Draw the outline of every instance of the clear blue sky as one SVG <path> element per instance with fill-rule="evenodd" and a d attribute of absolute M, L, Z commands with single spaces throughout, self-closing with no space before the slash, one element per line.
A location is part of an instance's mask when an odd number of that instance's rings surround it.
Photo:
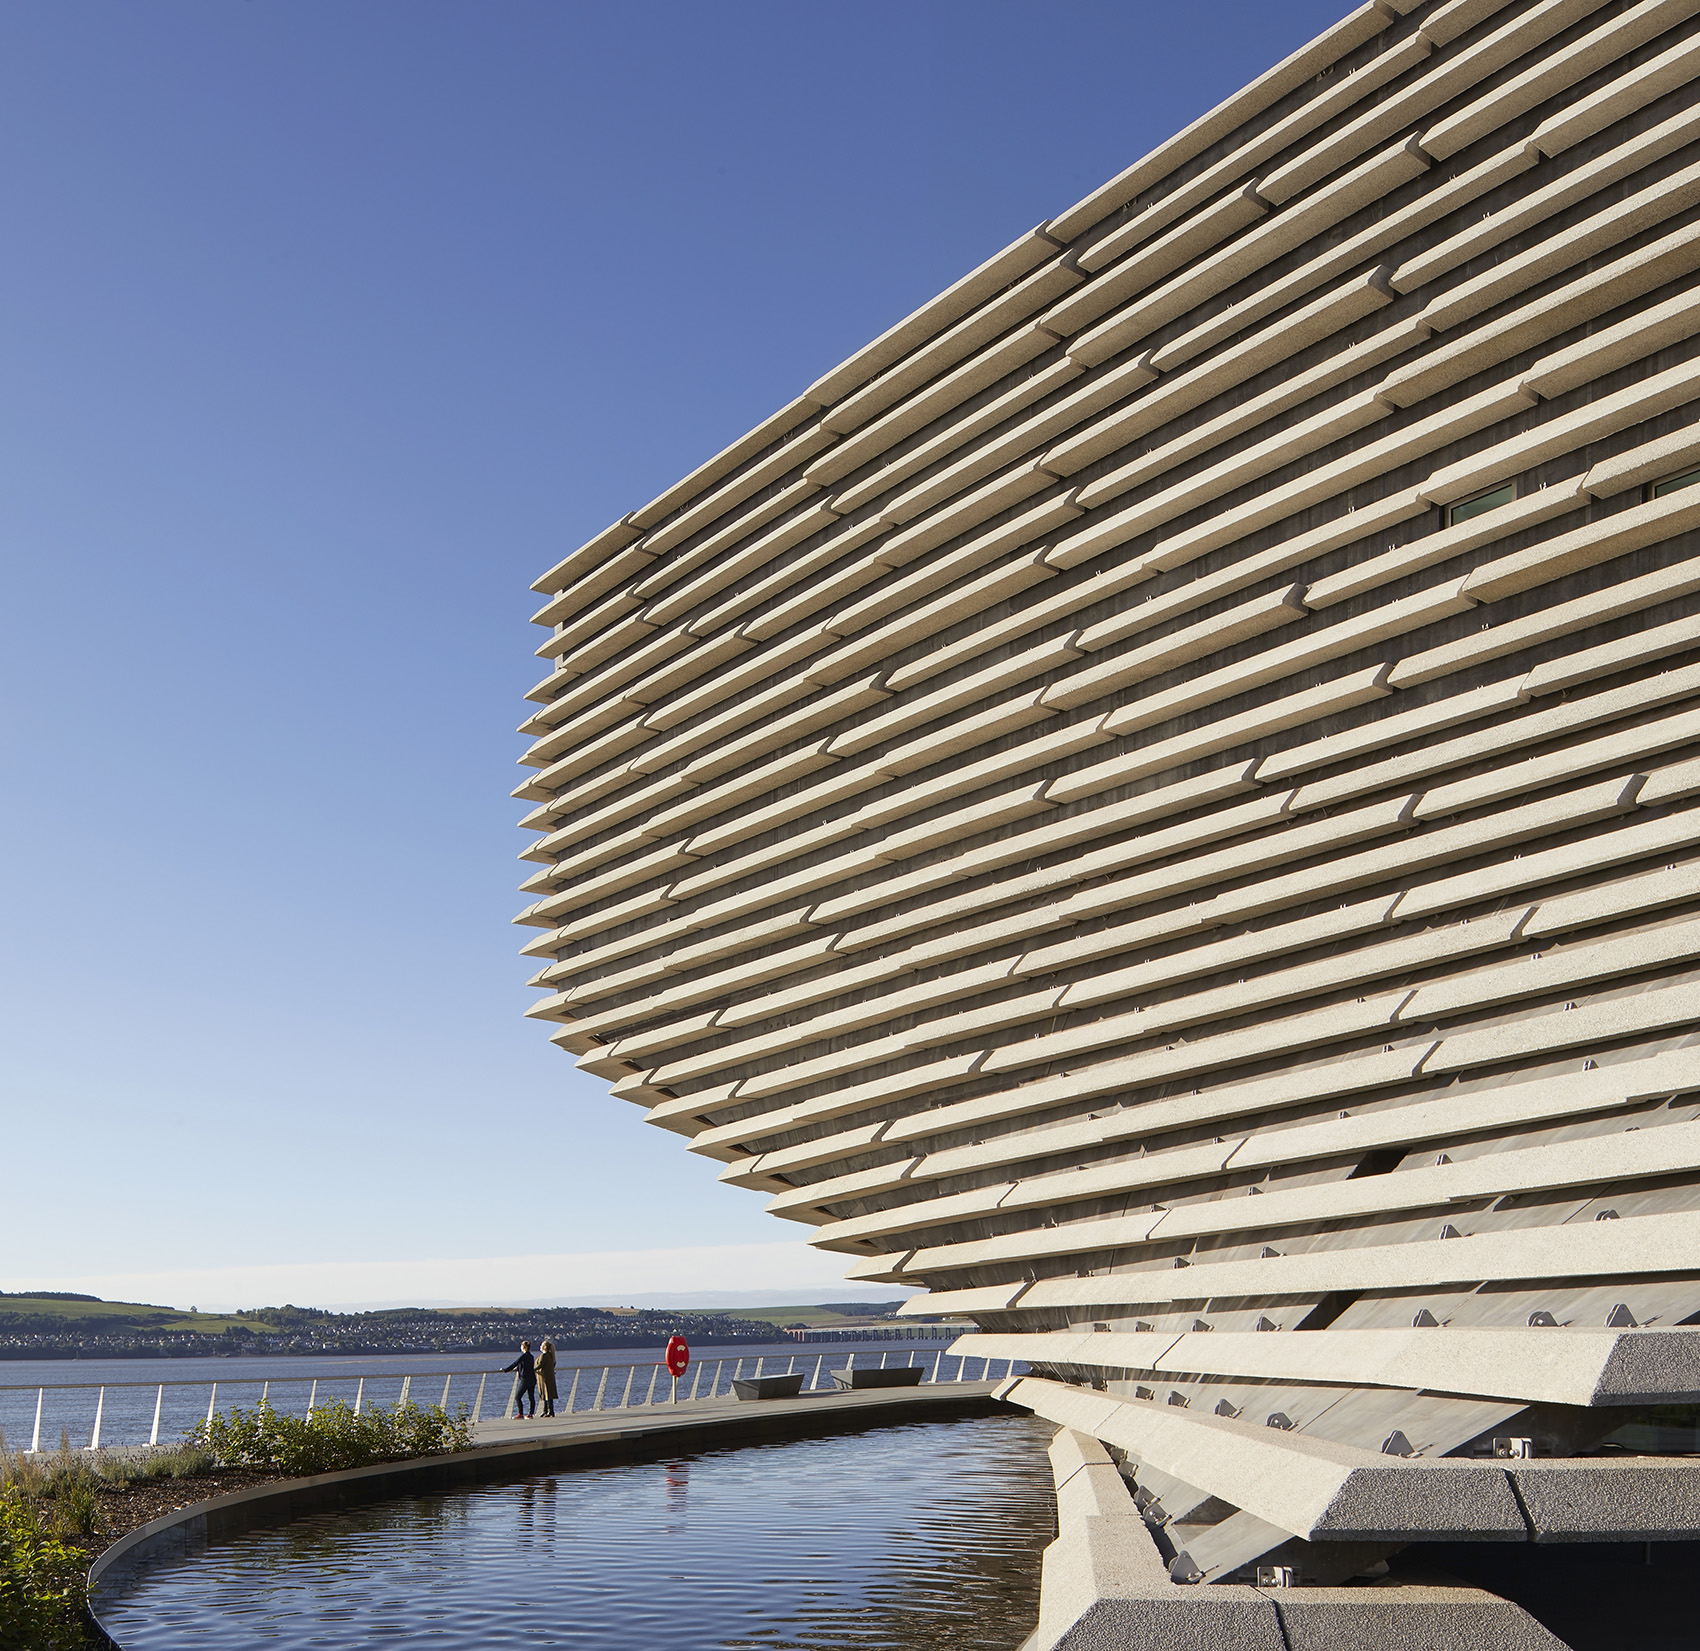
<path fill-rule="evenodd" d="M 1012 237 L 1062 209 L 1336 18 L 1345 0 L 902 0 L 556 3 L 510 0 L 13 0 L 0 16 L 0 559 L 3 930 L 0 1287 L 134 1275 L 167 1300 L 603 1294 L 645 1288 L 667 1260 L 560 1262 L 543 1285 L 480 1258 L 763 1245 L 678 1258 L 682 1286 L 758 1287 L 836 1273 L 785 1242 L 795 1233 L 573 1068 L 526 1020 L 513 802 L 522 693 L 538 676 L 528 581 L 584 538 L 646 500 Z M 457 1257 L 454 1288 L 429 1289 L 418 1262 Z"/>

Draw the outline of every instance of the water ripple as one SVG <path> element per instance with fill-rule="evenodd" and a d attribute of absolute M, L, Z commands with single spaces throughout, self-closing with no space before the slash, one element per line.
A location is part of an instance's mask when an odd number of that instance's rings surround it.
<path fill-rule="evenodd" d="M 538 1651 L 1015 1651 L 1036 1619 L 1039 1553 L 1053 1532 L 1053 1501 L 1044 1449 L 1052 1430 L 1026 1416 L 911 1423 L 819 1439 L 701 1451 L 656 1461 L 557 1473 L 445 1495 L 407 1498 L 258 1532 L 148 1573 L 101 1613 L 125 1651 L 339 1651 L 406 1641 L 451 1651 L 526 1641 Z"/>

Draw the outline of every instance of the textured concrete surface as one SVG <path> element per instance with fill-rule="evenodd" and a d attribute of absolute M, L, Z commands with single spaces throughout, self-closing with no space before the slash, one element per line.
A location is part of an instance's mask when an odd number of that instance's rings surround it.
<path fill-rule="evenodd" d="M 1276 1612 L 1249 1587 L 1199 1589 L 1177 1585 L 1113 1463 L 1095 1438 L 1064 1427 L 1049 1450 L 1058 1494 L 1058 1535 L 1044 1555 L 1040 1620 L 1031 1651 L 1109 1651 L 1132 1645 L 1157 1647 L 1165 1651 L 1210 1651 L 1216 1647 L 1244 1647 L 1248 1651 L 1284 1651 Z"/>
<path fill-rule="evenodd" d="M 1518 1607 L 1482 1591 L 1466 1588 L 1374 1588 L 1287 1589 L 1274 1596 L 1288 1651 L 1344 1651 L 1373 1647 L 1375 1651 L 1563 1651 L 1564 1642 Z"/>
<path fill-rule="evenodd" d="M 1545 1651 L 1563 1644 L 1518 1607 L 1483 1591 L 1459 1585 L 1277 1588 L 1183 1585 L 1175 1582 L 1122 1477 L 1096 1438 L 1064 1427 L 1049 1449 L 1058 1497 L 1058 1536 L 1045 1553 L 1040 1624 L 1024 1651 L 1126 1651 L 1130 1647 L 1156 1647 L 1166 1651 L 1212 1651 L 1229 1647 L 1252 1651 L 1287 1651 L 1299 1646 L 1321 1651 L 1385 1646 L 1419 1651 Z"/>
<path fill-rule="evenodd" d="M 1510 1472 L 1537 1539 L 1542 1542 L 1690 1541 L 1700 1536 L 1700 1462 L 1650 1459 L 1601 1461 L 1518 1463 Z"/>
<path fill-rule="evenodd" d="M 1199 1414 L 1183 1407 L 1119 1401 L 1031 1377 L 1002 1391 L 1006 1401 L 1120 1447 L 1136 1460 L 1188 1481 L 1276 1528 L 1304 1538 L 1357 1541 L 1439 1534 L 1489 1541 L 1522 1541 L 1528 1530 L 1506 1474 L 1468 1462 L 1400 1458 L 1246 1420 Z"/>
<path fill-rule="evenodd" d="M 1419 1330 L 1314 1331 L 1301 1337 L 1271 1337 L 1254 1333 L 1147 1332 L 1086 1334 L 966 1335 L 951 1345 L 953 1351 L 967 1356 L 1018 1360 L 1085 1371 L 1114 1367 L 1173 1376 L 1217 1375 L 1435 1390 L 1582 1406 L 1625 1407 L 1700 1400 L 1700 1329 L 1625 1330 L 1508 1326 L 1495 1328 L 1453 1328 L 1438 1338 Z"/>
<path fill-rule="evenodd" d="M 1047 1368 L 1095 1387 L 1153 1473 L 1222 1504 L 1193 1527 L 1213 1587 L 1231 1587 L 1295 1532 L 1444 1534 L 1499 1518 L 1450 1492 L 1449 1454 L 1517 1435 L 1566 1451 L 1598 1439 L 1602 1409 L 1695 1398 L 1693 1340 L 1670 1329 L 1700 1310 L 1700 502 L 1677 482 L 1700 460 L 1700 0 L 1506 5 L 1400 0 L 1355 12 L 1075 206 L 1023 236 L 540 578 L 544 668 L 523 723 L 532 1013 L 564 1051 L 865 1279 L 924 1287 L 912 1311 L 972 1314 L 1001 1347 L 1072 1335 Z M 1690 1529 L 1681 1474 L 1619 1480 L 1624 1529 Z M 1612 1529 L 1595 1477 L 1540 1478 L 1551 1535 Z"/>

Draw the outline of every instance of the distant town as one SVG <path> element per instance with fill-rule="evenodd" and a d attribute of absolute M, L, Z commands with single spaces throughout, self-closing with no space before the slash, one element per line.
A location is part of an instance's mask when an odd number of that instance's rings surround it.
<path fill-rule="evenodd" d="M 729 1313 L 659 1309 L 564 1307 L 541 1309 L 461 1308 L 406 1308 L 347 1313 L 284 1305 L 221 1314 L 104 1300 L 70 1293 L 0 1294 L 0 1359 L 156 1358 L 247 1355 L 349 1355 L 494 1352 L 549 1335 L 561 1350 L 657 1345 L 677 1331 L 708 1344 L 770 1343 L 779 1339 L 933 1338 L 958 1333 L 955 1328 L 894 1317 L 902 1301 L 813 1304 Z"/>

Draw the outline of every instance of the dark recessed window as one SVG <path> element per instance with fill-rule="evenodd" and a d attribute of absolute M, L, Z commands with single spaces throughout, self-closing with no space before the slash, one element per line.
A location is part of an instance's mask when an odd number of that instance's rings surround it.
<path fill-rule="evenodd" d="M 1664 479 L 1653 483 L 1649 490 L 1649 497 L 1656 498 L 1685 489 L 1700 482 L 1700 469 L 1678 476 Z"/>
<path fill-rule="evenodd" d="M 1446 526 L 1456 525 L 1485 512 L 1495 509 L 1512 502 L 1515 496 L 1515 484 L 1509 483 L 1450 506 L 1447 511 Z"/>

